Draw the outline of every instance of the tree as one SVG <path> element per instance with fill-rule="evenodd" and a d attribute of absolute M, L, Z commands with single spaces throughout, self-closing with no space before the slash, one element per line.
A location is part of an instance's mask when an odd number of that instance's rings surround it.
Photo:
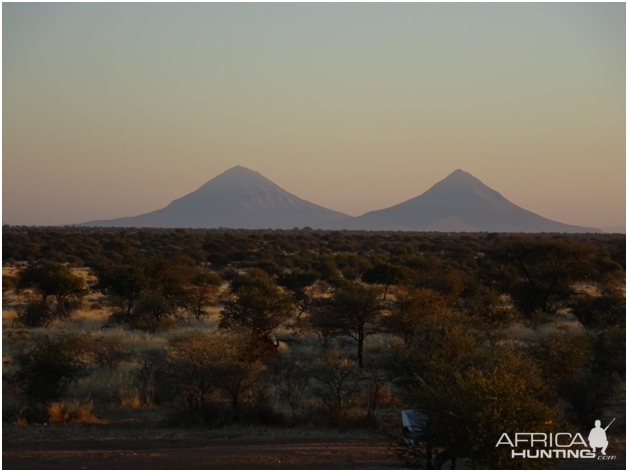
<path fill-rule="evenodd" d="M 312 298 L 310 293 L 308 293 L 308 287 L 311 287 L 320 277 L 319 273 L 312 271 L 300 271 L 296 270 L 289 273 L 281 274 L 278 278 L 279 285 L 287 289 L 293 294 L 299 314 L 303 313 L 308 308 Z"/>
<path fill-rule="evenodd" d="M 292 356 L 283 356 L 279 359 L 270 363 L 269 368 L 270 381 L 274 387 L 279 401 L 289 406 L 295 422 L 297 419 L 297 412 L 303 406 L 305 391 L 310 383 L 312 372 L 311 360 Z"/>
<path fill-rule="evenodd" d="M 221 311 L 220 327 L 237 330 L 244 330 L 254 334 L 259 339 L 266 339 L 270 341 L 270 336 L 278 327 L 292 316 L 294 309 L 293 298 L 289 295 L 282 293 L 274 283 L 267 276 L 241 280 L 232 282 L 230 291 L 231 299 L 224 302 L 224 307 Z"/>
<path fill-rule="evenodd" d="M 341 275 L 333 259 L 333 258 L 326 256 L 322 257 L 316 270 L 320 275 L 321 280 L 330 282 L 341 279 Z"/>
<path fill-rule="evenodd" d="M 507 240 L 506 244 L 501 250 L 501 258 L 518 269 L 520 280 L 511 287 L 511 296 L 516 307 L 525 315 L 529 317 L 538 311 L 548 314 L 555 314 L 559 309 L 568 307 L 576 292 L 574 286 L 576 282 L 595 279 L 595 268 L 593 262 L 594 252 L 590 246 L 579 241 L 557 238 L 537 238 L 533 239 L 514 236 Z"/>
<path fill-rule="evenodd" d="M 169 391 L 169 396 L 183 401 L 191 412 L 198 411 L 219 388 L 220 365 L 226 360 L 226 353 L 224 347 L 227 340 L 225 336 L 207 334 L 200 331 L 196 330 L 177 335 L 170 340 L 165 356 L 156 373 L 156 381 L 161 392 Z"/>
<path fill-rule="evenodd" d="M 312 389 L 315 396 L 321 400 L 330 418 L 336 424 L 344 418 L 355 397 L 363 387 L 362 383 L 363 377 L 361 371 L 355 367 L 355 364 L 350 363 L 336 348 L 328 353 L 315 364 L 312 374 L 315 380 L 315 384 Z"/>
<path fill-rule="evenodd" d="M 496 346 L 504 337 L 506 330 L 515 319 L 516 311 L 512 308 L 498 291 L 485 285 L 478 283 L 471 283 L 469 285 L 455 304 L 456 308 L 469 317 L 475 328 L 484 331 L 487 339 L 491 346 Z"/>
<path fill-rule="evenodd" d="M 132 262 L 130 265 L 112 267 L 107 265 L 99 267 L 94 270 L 97 279 L 91 289 L 100 292 L 106 296 L 109 304 L 117 309 L 111 316 L 112 321 L 127 324 L 135 328 L 149 331 L 170 328 L 175 325 L 174 317 L 178 314 L 180 309 L 185 308 L 190 299 L 188 288 L 190 270 L 186 267 L 182 266 L 171 260 L 167 260 L 160 257 L 156 257 Z"/>
<path fill-rule="evenodd" d="M 219 275 L 211 271 L 200 270 L 193 275 L 187 289 L 187 293 L 184 304 L 186 309 L 198 320 L 207 314 L 207 307 L 214 306 L 221 284 L 221 279 Z"/>
<path fill-rule="evenodd" d="M 19 273 L 18 278 L 17 288 L 21 289 L 30 288 L 39 294 L 41 312 L 50 314 L 55 318 L 67 318 L 73 309 L 77 307 L 87 292 L 84 286 L 84 281 L 82 277 L 75 275 L 64 265 L 48 261 L 44 261 L 30 265 Z M 54 303 L 50 304 L 53 299 Z"/>
<path fill-rule="evenodd" d="M 453 312 L 430 318 L 420 325 L 408 344 L 392 343 L 387 359 L 387 368 L 394 383 L 403 391 L 409 391 L 421 383 L 436 384 L 443 379 L 451 379 L 456 375 L 467 371 L 482 362 L 482 354 L 478 349 L 478 344 L 473 332 L 460 314 Z"/>
<path fill-rule="evenodd" d="M 326 349 L 331 338 L 340 334 L 337 321 L 333 313 L 329 310 L 328 299 L 320 297 L 316 297 L 312 301 L 308 309 L 306 323 L 310 328 L 318 337 L 322 347 Z"/>
<path fill-rule="evenodd" d="M 380 284 L 384 286 L 383 298 L 385 299 L 390 285 L 398 284 L 407 281 L 410 275 L 405 267 L 388 264 L 379 264 L 374 267 L 364 272 L 361 278 L 363 282 L 371 284 Z"/>
<path fill-rule="evenodd" d="M 363 348 L 365 338 L 381 331 L 381 321 L 386 308 L 382 299 L 382 289 L 377 286 L 368 286 L 358 282 L 345 282 L 335 287 L 331 298 L 324 302 L 322 316 L 311 321 L 315 324 L 319 323 L 333 326 L 337 333 L 349 336 L 357 342 L 358 363 L 360 368 L 364 367 L 363 358 Z"/>
<path fill-rule="evenodd" d="M 257 361 L 253 362 L 242 359 L 231 357 L 229 360 L 218 365 L 218 381 L 219 387 L 224 395 L 230 399 L 235 419 L 237 418 L 240 406 L 244 398 L 251 397 L 252 391 L 259 380 L 260 375 L 263 370 L 263 365 Z"/>
<path fill-rule="evenodd" d="M 77 336 L 61 336 L 54 338 L 45 336 L 17 354 L 14 359 L 16 367 L 13 377 L 15 382 L 28 400 L 44 403 L 61 398 L 67 390 L 69 384 L 83 377 L 88 374 L 87 364 L 81 360 L 82 342 Z"/>
<path fill-rule="evenodd" d="M 280 275 L 278 279 L 278 283 L 292 294 L 296 311 L 296 315 L 293 322 L 289 326 L 293 340 L 301 335 L 308 329 L 307 322 L 302 317 L 305 312 L 311 308 L 314 301 L 315 293 L 321 291 L 321 284 L 314 285 L 321 275 L 316 272 L 295 270 L 294 271 Z"/>
<path fill-rule="evenodd" d="M 3 304 L 7 304 L 8 300 L 8 296 L 10 292 L 14 291 L 16 287 L 17 279 L 15 276 L 7 275 L 2 275 L 2 297 Z"/>
<path fill-rule="evenodd" d="M 433 290 L 425 288 L 414 289 L 410 288 L 399 288 L 394 293 L 394 297 L 388 304 L 389 316 L 385 318 L 384 323 L 386 331 L 401 336 L 406 344 L 410 342 L 425 321 L 433 316 L 444 313 L 447 309 L 445 302 L 442 296 Z"/>
<path fill-rule="evenodd" d="M 512 457 L 510 447 L 495 447 L 503 432 L 531 431 L 548 433 L 554 431 L 558 414 L 556 407 L 544 403 L 545 389 L 543 380 L 531 362 L 511 353 L 504 352 L 493 364 L 482 370 L 474 368 L 431 383 L 420 381 L 412 391 L 413 406 L 421 410 L 426 417 L 422 426 L 423 436 L 413 444 L 399 443 L 396 448 L 398 457 L 405 459 L 406 465 L 415 468 L 440 469 L 445 461 L 451 460 L 453 469 L 457 459 L 467 459 L 467 467 L 494 469 L 537 468 L 548 464 L 540 459 L 534 461 Z"/>
<path fill-rule="evenodd" d="M 138 264 L 118 266 L 102 266 L 94 269 L 94 273 L 96 277 L 96 281 L 92 286 L 92 290 L 99 292 L 106 296 L 109 300 L 110 304 L 118 308 L 127 316 L 131 315 L 136 303 L 144 291 L 148 288 L 149 283 L 145 268 Z"/>
<path fill-rule="evenodd" d="M 617 291 L 610 291 L 597 297 L 586 294 L 581 294 L 576 298 L 572 304 L 572 312 L 585 329 L 602 329 L 612 327 L 625 327 L 626 321 L 626 305 L 625 296 Z"/>
<path fill-rule="evenodd" d="M 559 331 L 544 339 L 535 350 L 533 354 L 541 368 L 546 381 L 571 408 L 581 425 L 589 424 L 597 418 L 613 395 L 620 376 L 625 375 L 625 331 L 608 330 L 600 333 Z"/>

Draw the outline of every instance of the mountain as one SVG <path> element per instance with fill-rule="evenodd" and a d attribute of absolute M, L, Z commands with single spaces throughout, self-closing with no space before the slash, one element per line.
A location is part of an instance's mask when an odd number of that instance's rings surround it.
<path fill-rule="evenodd" d="M 470 174 L 461 170 L 456 170 L 443 180 L 437 183 L 424 193 L 407 201 L 385 209 L 369 212 L 359 217 L 336 222 L 330 226 L 336 229 L 394 230 L 460 232 L 565 232 L 570 233 L 593 232 L 602 232 L 598 229 L 569 225 L 553 221 L 526 210 L 514 204 Z"/>
<path fill-rule="evenodd" d="M 465 171 L 457 170 L 419 196 L 389 208 L 370 212 L 355 218 L 314 204 L 292 195 L 258 173 L 237 165 L 211 180 L 197 190 L 174 201 L 163 209 L 133 217 L 86 222 L 84 226 L 139 227 L 240 228 L 251 229 L 289 229 L 308 226 L 313 228 L 332 229 L 429 231 L 458 232 L 565 232 L 569 233 L 600 232 L 599 229 L 569 225 L 553 221 L 519 207 Z"/>
<path fill-rule="evenodd" d="M 163 209 L 133 217 L 93 221 L 82 224 L 86 226 L 139 227 L 235 228 L 256 229 L 289 229 L 308 226 L 316 229 L 335 221 L 350 218 L 349 216 L 314 204 L 292 195 L 258 173 L 237 165 L 207 182 L 197 190 L 174 201 Z"/>
<path fill-rule="evenodd" d="M 626 226 L 616 226 L 612 227 L 605 227 L 599 228 L 606 233 L 615 233 L 626 234 Z"/>

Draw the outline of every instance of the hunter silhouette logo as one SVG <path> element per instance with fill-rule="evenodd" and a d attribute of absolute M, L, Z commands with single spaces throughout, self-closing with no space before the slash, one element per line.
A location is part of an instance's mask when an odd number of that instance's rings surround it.
<path fill-rule="evenodd" d="M 595 420 L 595 426 L 590 432 L 588 437 L 589 443 L 593 453 L 595 453 L 597 448 L 601 448 L 601 454 L 606 456 L 606 449 L 608 446 L 608 440 L 606 435 L 606 431 L 615 420 L 615 417 L 606 428 L 602 429 L 600 420 Z"/>
<path fill-rule="evenodd" d="M 504 432 L 495 447 L 510 446 L 512 458 L 539 459 L 543 458 L 566 459 L 583 459 L 614 460 L 617 456 L 606 456 L 606 450 L 609 443 L 606 432 L 615 419 L 615 418 L 603 429 L 600 420 L 595 420 L 595 427 L 590 431 L 587 443 L 579 432 L 574 435 L 566 432 L 550 433 L 533 432 L 515 433 L 513 438 Z M 599 447 L 600 455 L 596 456 L 596 451 Z"/>

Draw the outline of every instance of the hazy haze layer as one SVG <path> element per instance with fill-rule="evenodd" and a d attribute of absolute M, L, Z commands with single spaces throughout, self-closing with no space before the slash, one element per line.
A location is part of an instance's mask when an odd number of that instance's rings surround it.
<path fill-rule="evenodd" d="M 422 193 L 453 170 L 461 167 L 521 207 L 563 223 L 596 227 L 625 226 L 626 58 L 625 4 L 66 4 L 4 3 L 3 8 L 3 221 L 13 224 L 66 224 L 136 215 L 161 208 L 236 164 L 256 170 L 289 192 L 318 205 L 355 216 L 401 203 Z"/>

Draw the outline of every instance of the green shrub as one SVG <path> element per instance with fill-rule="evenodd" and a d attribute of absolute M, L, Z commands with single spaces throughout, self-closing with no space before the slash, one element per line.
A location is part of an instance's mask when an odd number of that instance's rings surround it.
<path fill-rule="evenodd" d="M 21 392 L 28 400 L 43 403 L 61 398 L 67 391 L 69 384 L 87 375 L 88 371 L 87 364 L 80 359 L 80 341 L 76 337 L 60 336 L 55 339 L 45 336 L 29 347 L 14 356 L 15 367 L 14 379 Z"/>

